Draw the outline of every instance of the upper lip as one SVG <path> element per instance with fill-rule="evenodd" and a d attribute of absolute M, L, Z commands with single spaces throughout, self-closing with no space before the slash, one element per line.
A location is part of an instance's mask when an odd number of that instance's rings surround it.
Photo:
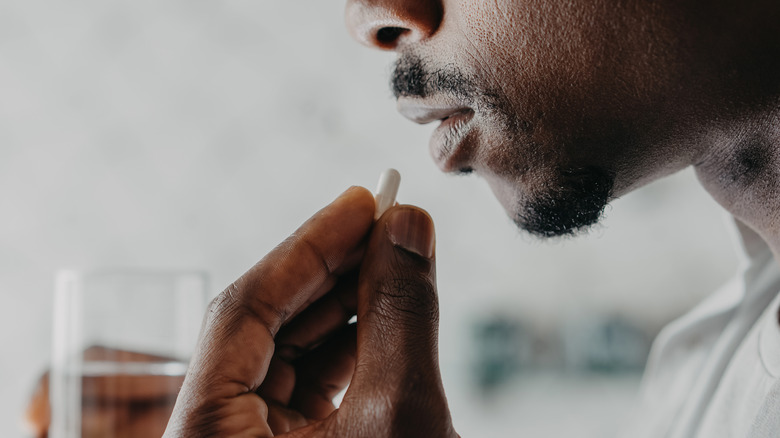
<path fill-rule="evenodd" d="M 399 99 L 398 104 L 398 110 L 403 116 L 412 121 L 419 124 L 427 124 L 439 120 L 443 120 L 454 115 L 465 112 L 470 111 L 470 108 L 460 105 L 433 105 L 420 102 L 403 99 Z"/>

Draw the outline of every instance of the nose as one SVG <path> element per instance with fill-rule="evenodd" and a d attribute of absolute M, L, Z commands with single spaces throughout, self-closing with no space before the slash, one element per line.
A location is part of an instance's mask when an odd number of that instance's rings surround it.
<path fill-rule="evenodd" d="M 402 46 L 423 41 L 433 35 L 439 27 L 443 14 L 443 8 L 440 0 L 348 0 L 346 8 L 346 24 L 353 37 L 367 46 L 384 50 L 395 50 Z"/>

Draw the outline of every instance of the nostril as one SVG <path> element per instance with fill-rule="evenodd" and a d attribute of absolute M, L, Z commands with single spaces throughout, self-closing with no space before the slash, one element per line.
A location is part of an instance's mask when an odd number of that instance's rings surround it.
<path fill-rule="evenodd" d="M 400 27 L 381 27 L 376 33 L 376 39 L 378 43 L 382 46 L 386 47 L 390 47 L 395 46 L 399 37 L 410 30 Z"/>

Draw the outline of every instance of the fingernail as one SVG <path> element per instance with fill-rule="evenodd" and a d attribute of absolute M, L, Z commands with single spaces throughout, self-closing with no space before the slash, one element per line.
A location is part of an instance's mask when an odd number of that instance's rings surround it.
<path fill-rule="evenodd" d="M 419 210 L 411 208 L 401 208 L 394 210 L 386 222 L 386 229 L 390 240 L 395 245 L 426 258 L 433 258 L 435 239 L 433 223 L 427 214 Z"/>

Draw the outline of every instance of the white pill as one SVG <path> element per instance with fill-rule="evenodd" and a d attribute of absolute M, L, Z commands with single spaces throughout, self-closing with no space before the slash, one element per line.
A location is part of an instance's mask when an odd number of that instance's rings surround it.
<path fill-rule="evenodd" d="M 388 209 L 394 205 L 401 178 L 400 173 L 396 170 L 391 168 L 384 171 L 380 176 L 375 196 L 376 204 L 375 219 L 377 219 Z"/>

